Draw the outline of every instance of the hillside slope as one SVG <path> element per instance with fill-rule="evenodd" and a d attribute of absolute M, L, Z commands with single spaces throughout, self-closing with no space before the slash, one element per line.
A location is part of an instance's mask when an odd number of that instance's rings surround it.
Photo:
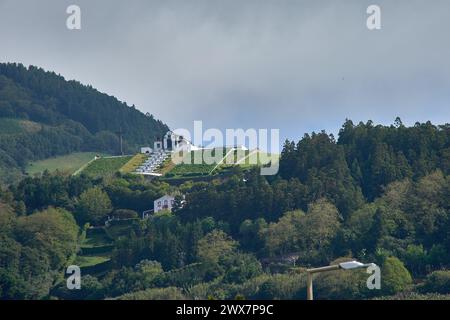
<path fill-rule="evenodd" d="M 83 85 L 76 81 L 66 81 L 62 76 L 31 66 L 27 68 L 20 64 L 0 64 L 0 183 L 8 183 L 18 178 L 29 161 L 36 160 L 83 151 L 103 152 L 113 154 L 120 153 L 118 131 L 123 131 L 123 148 L 126 153 L 135 152 L 139 146 L 153 143 L 154 137 L 163 135 L 169 129 L 166 125 L 149 114 L 144 114 L 135 108 L 117 100 L 116 98 L 100 92 L 90 86 Z"/>

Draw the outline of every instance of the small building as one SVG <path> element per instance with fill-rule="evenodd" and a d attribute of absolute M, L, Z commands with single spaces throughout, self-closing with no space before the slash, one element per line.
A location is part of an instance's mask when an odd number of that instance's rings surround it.
<path fill-rule="evenodd" d="M 164 196 L 154 201 L 154 213 L 164 210 L 172 211 L 173 206 L 174 208 L 175 201 L 175 197 L 170 195 L 164 195 Z"/>
<path fill-rule="evenodd" d="M 141 150 L 141 154 L 151 154 L 152 152 L 152 148 L 148 147 L 142 147 Z"/>
<path fill-rule="evenodd" d="M 176 152 L 190 152 L 198 150 L 200 150 L 201 149 L 194 145 L 189 141 L 184 139 L 178 142 L 174 150 Z"/>
<path fill-rule="evenodd" d="M 163 146 L 165 150 L 168 150 L 176 152 L 189 152 L 197 150 L 199 150 L 199 148 L 195 146 L 188 140 L 181 135 L 178 135 L 171 131 L 168 131 L 164 137 L 163 142 L 164 140 L 164 144 Z"/>

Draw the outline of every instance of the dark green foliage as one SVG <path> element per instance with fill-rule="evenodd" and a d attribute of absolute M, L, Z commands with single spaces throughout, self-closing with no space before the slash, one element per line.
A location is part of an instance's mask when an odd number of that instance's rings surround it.
<path fill-rule="evenodd" d="M 65 281 L 62 282 L 52 290 L 51 295 L 57 297 L 60 299 L 71 300 L 94 300 L 103 299 L 105 296 L 105 289 L 103 284 L 96 277 L 87 274 L 82 276 L 82 285 L 80 290 L 68 290 L 67 286 Z"/>
<path fill-rule="evenodd" d="M 11 167 L 22 169 L 28 161 L 47 158 L 79 151 L 85 151 L 104 152 L 117 155 L 120 151 L 117 132 L 122 131 L 124 135 L 124 152 L 135 152 L 140 145 L 151 145 L 156 137 L 164 135 L 168 131 L 168 127 L 150 115 L 146 115 L 111 96 L 99 92 L 90 86 L 85 86 L 75 81 L 67 81 L 62 77 L 52 72 L 46 72 L 42 69 L 31 66 L 27 68 L 20 64 L 1 64 L 0 65 L 0 118 L 10 118 L 28 120 L 39 124 L 36 130 L 19 130 L 0 131 L 0 169 Z M 1 182 L 10 182 L 19 176 L 20 172 L 9 178 L 0 175 Z"/>
<path fill-rule="evenodd" d="M 137 212 L 133 210 L 125 209 L 117 209 L 112 213 L 112 217 L 118 219 L 135 219 L 139 218 L 139 216 Z"/>
<path fill-rule="evenodd" d="M 379 293 L 375 290 L 368 290 L 366 283 L 368 275 L 364 270 L 356 270 L 348 271 L 338 270 L 319 274 L 314 281 L 314 289 L 315 299 L 331 300 L 336 299 L 340 300 L 345 299 L 363 299 L 371 297 Z M 339 258 L 332 262 L 332 264 L 352 260 L 348 258 Z"/>
<path fill-rule="evenodd" d="M 416 123 L 412 128 L 401 125 L 387 127 L 379 125 L 375 127 L 371 121 L 365 123 L 360 123 L 356 126 L 348 119 L 340 131 L 338 143 L 346 149 L 346 156 L 347 160 L 358 164 L 361 177 L 361 187 L 366 197 L 372 199 L 381 194 L 383 186 L 387 186 L 391 182 L 410 177 L 421 177 L 439 168 L 448 174 L 448 169 L 446 165 L 448 149 L 450 145 L 449 125 L 435 126 L 430 123 Z M 359 173 L 353 170 L 354 175 Z"/>
<path fill-rule="evenodd" d="M 0 220 L 3 226 L 0 232 L 0 299 L 40 299 L 47 296 L 62 267 L 75 252 L 78 228 L 71 214 L 59 209 L 50 209 L 27 216 L 16 217 L 8 206 L 0 205 Z"/>
<path fill-rule="evenodd" d="M 351 174 L 350 167 L 346 160 L 345 147 L 336 143 L 333 136 L 323 132 L 318 134 L 307 135 L 295 145 L 290 142 L 286 142 L 281 155 L 280 168 L 280 176 L 286 179 L 297 178 L 309 187 L 308 197 L 310 202 L 322 197 L 326 197 L 333 200 L 341 213 L 347 214 L 358 207 L 363 201 L 361 190 L 354 179 Z"/>
<path fill-rule="evenodd" d="M 85 263 L 84 269 L 96 274 L 88 280 L 86 290 L 73 296 L 64 291 L 62 281 L 49 294 L 61 298 L 120 298 L 259 299 L 304 299 L 306 295 L 305 267 L 326 265 L 340 257 L 352 257 L 363 262 L 376 262 L 381 268 L 381 290 L 368 290 L 365 285 L 368 275 L 363 271 L 338 271 L 316 276 L 314 282 L 316 299 L 364 299 L 389 295 L 393 298 L 407 298 L 410 291 L 447 292 L 447 271 L 431 272 L 450 268 L 450 179 L 447 166 L 448 126 L 435 127 L 428 124 L 407 128 L 398 123 L 393 127 L 374 126 L 370 123 L 354 126 L 347 122 L 341 132 L 339 141 L 324 133 L 307 136 L 297 144 L 287 142 L 282 157 L 280 174 L 273 177 L 260 176 L 258 170 L 237 170 L 228 176 L 206 182 L 189 181 L 180 186 L 173 186 L 157 180 L 148 181 L 139 176 L 118 174 L 107 178 L 97 179 L 81 175 L 74 177 L 45 173 L 42 177 L 28 178 L 8 189 L 0 189 L 0 255 L 0 292 L 4 298 L 46 298 L 68 257 L 76 248 L 72 228 L 52 227 L 61 223 L 72 225 L 73 219 L 66 211 L 48 207 L 58 207 L 69 211 L 79 218 L 80 225 L 86 221 L 99 222 L 107 215 L 121 219 L 113 221 L 105 227 L 87 230 L 87 237 L 80 236 L 80 249 L 76 262 Z M 177 211 L 161 212 L 144 221 L 135 217 L 153 206 L 153 200 L 165 194 L 183 194 L 177 200 Z M 419 151 L 407 142 L 414 138 L 421 147 Z M 80 209 L 96 214 L 82 215 Z M 54 216 L 54 210 L 63 214 Z"/>
<path fill-rule="evenodd" d="M 116 296 L 124 294 L 128 292 L 134 292 L 143 290 L 154 287 L 158 277 L 163 273 L 163 270 L 160 263 L 155 261 L 143 260 L 133 267 L 123 267 L 116 271 L 109 272 L 106 276 L 103 281 L 108 296 Z"/>
<path fill-rule="evenodd" d="M 446 270 L 438 270 L 440 271 L 435 271 L 431 273 L 426 277 L 425 281 L 421 287 L 420 286 L 420 291 L 426 293 L 431 293 L 450 294 L 450 271 Z"/>
<path fill-rule="evenodd" d="M 221 262 L 225 267 L 224 282 L 229 283 L 242 283 L 250 279 L 260 275 L 262 272 L 262 267 L 260 263 L 253 255 L 247 254 L 238 253 L 233 255 L 223 258 Z"/>
<path fill-rule="evenodd" d="M 183 294 L 179 288 L 171 287 L 165 288 L 159 288 L 149 289 L 144 291 L 140 291 L 123 295 L 118 298 L 120 300 L 184 300 L 187 298 Z"/>

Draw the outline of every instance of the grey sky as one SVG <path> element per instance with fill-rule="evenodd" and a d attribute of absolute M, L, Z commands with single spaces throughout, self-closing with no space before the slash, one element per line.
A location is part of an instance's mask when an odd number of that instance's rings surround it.
<path fill-rule="evenodd" d="M 390 124 L 398 114 L 407 124 L 429 120 L 438 123 L 450 122 L 450 1 L 380 0 L 305 1 L 221 0 L 138 1 L 74 0 L 0 0 L 0 61 L 17 62 L 36 65 L 93 86 L 156 116 L 173 128 L 191 128 L 193 120 L 204 120 L 204 127 L 231 128 L 281 128 L 281 137 L 298 138 L 305 132 L 324 129 L 336 133 L 346 118 Z M 82 10 L 82 31 L 70 31 L 65 28 L 66 9 L 69 4 L 78 4 Z M 382 31 L 369 31 L 366 27 L 366 7 L 376 3 L 382 7 Z"/>

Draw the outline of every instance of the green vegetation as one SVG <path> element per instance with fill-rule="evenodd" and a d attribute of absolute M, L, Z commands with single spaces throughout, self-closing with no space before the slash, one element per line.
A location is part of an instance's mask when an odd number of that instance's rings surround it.
<path fill-rule="evenodd" d="M 0 63 L 0 184 L 9 184 L 17 181 L 23 177 L 23 173 L 30 162 L 81 152 L 100 152 L 108 154 L 116 154 L 120 152 L 118 132 L 123 131 L 123 150 L 127 153 L 134 153 L 141 145 L 152 145 L 156 136 L 162 137 L 169 128 L 150 114 L 145 114 L 113 97 L 99 92 L 90 86 L 85 86 L 75 81 L 67 81 L 62 77 L 52 72 L 47 72 L 39 68 L 31 66 L 27 68 L 20 64 L 10 64 Z"/>
<path fill-rule="evenodd" d="M 126 164 L 121 167 L 119 171 L 123 173 L 131 173 L 135 172 L 138 167 L 148 158 L 148 155 L 139 153 L 132 157 Z"/>
<path fill-rule="evenodd" d="M 189 153 L 181 154 L 172 154 L 172 163 L 175 164 L 170 171 L 166 170 L 164 171 L 166 172 L 165 176 L 170 178 L 173 177 L 177 178 L 182 177 L 189 177 L 202 176 L 209 175 L 221 160 L 225 157 L 229 150 L 221 148 L 218 148 L 210 150 L 205 150 L 193 151 Z M 213 157 L 215 160 L 210 164 L 206 163 L 204 159 Z"/>
<path fill-rule="evenodd" d="M 40 124 L 31 121 L 15 119 L 7 118 L 0 118 L 0 135 L 10 135 L 19 134 L 25 132 L 34 133 L 40 131 L 42 127 Z"/>
<path fill-rule="evenodd" d="M 208 175 L 215 166 L 216 165 L 198 164 L 179 164 L 181 165 L 176 165 L 170 172 L 166 174 L 166 177 L 188 177 L 203 176 Z"/>
<path fill-rule="evenodd" d="M 383 292 L 389 295 L 404 291 L 412 284 L 412 278 L 408 270 L 404 266 L 402 262 L 396 257 L 387 257 L 383 263 L 382 276 L 382 284 Z"/>
<path fill-rule="evenodd" d="M 77 170 L 90 161 L 93 160 L 96 155 L 108 156 L 104 154 L 100 154 L 92 152 L 81 152 L 79 153 L 75 153 L 63 156 L 56 157 L 38 161 L 32 162 L 28 165 L 26 169 L 26 173 L 30 175 L 40 174 L 46 170 L 53 172 L 57 170 L 61 172 L 69 174 L 73 174 Z"/>
<path fill-rule="evenodd" d="M 106 215 L 112 211 L 111 201 L 106 193 L 99 188 L 92 188 L 83 192 L 80 196 L 76 204 L 76 217 L 80 224 L 81 225 L 88 222 L 92 222 L 97 224 L 101 222 L 105 219 Z"/>
<path fill-rule="evenodd" d="M 427 276 L 424 282 L 420 288 L 420 291 L 426 293 L 431 293 L 450 294 L 450 271 L 446 270 L 439 270 L 431 273 Z"/>
<path fill-rule="evenodd" d="M 120 171 L 120 169 L 132 159 L 132 156 L 118 156 L 116 157 L 104 157 L 96 160 L 90 163 L 82 172 L 87 175 L 94 177 L 106 176 L 110 176 Z"/>
<path fill-rule="evenodd" d="M 450 258 L 450 161 L 450 127 L 421 124 L 406 128 L 398 119 L 393 127 L 375 126 L 370 122 L 356 125 L 346 121 L 337 140 L 325 133 L 307 135 L 297 143 L 286 141 L 281 155 L 279 175 L 262 177 L 257 167 L 241 170 L 237 166 L 226 175 L 212 175 L 210 181 L 187 180 L 182 184 L 169 185 L 166 181 L 117 172 L 125 163 L 110 171 L 117 173 L 104 177 L 81 174 L 73 176 L 45 173 L 37 177 L 29 177 L 0 191 L 0 298 L 121 299 L 306 299 L 305 269 L 354 259 L 377 264 L 381 269 L 381 290 L 368 290 L 366 270 L 338 271 L 317 275 L 314 282 L 316 299 L 448 299 Z M 69 292 L 61 279 L 67 261 L 80 263 L 88 277 L 81 291 Z M 152 208 L 153 201 L 165 194 L 179 194 L 173 212 L 162 212 L 143 220 L 139 218 L 142 212 Z M 84 229 L 86 223 L 98 227 Z M 104 225 L 107 216 L 115 218 Z"/>
<path fill-rule="evenodd" d="M 28 216 L 17 216 L 9 206 L 0 205 L 0 294 L 2 299 L 40 299 L 47 295 L 55 280 L 59 278 L 59 273 L 71 256 L 75 253 L 76 247 L 78 228 L 72 215 L 66 211 L 59 209 L 49 209 L 34 213 Z"/>
<path fill-rule="evenodd" d="M 110 258 L 102 256 L 78 256 L 74 263 L 80 267 L 81 268 L 85 267 L 94 266 L 105 262 L 110 260 Z"/>
<path fill-rule="evenodd" d="M 181 289 L 174 287 L 169 287 L 167 288 L 162 288 L 148 289 L 144 291 L 139 291 L 121 296 L 120 295 L 119 300 L 183 300 L 187 298 L 182 294 Z"/>
<path fill-rule="evenodd" d="M 81 248 L 92 248 L 101 247 L 109 245 L 113 243 L 111 239 L 109 238 L 105 232 L 102 232 L 98 233 L 94 233 L 89 235 L 81 245 Z"/>
<path fill-rule="evenodd" d="M 256 166 L 266 165 L 272 160 L 277 161 L 278 157 L 273 157 L 266 153 L 256 150 L 251 151 L 245 150 L 235 150 L 233 151 L 229 148 L 217 148 L 210 150 L 193 151 L 184 155 L 182 159 L 178 154 L 173 155 L 173 161 L 166 163 L 161 171 L 167 178 L 181 178 L 198 177 L 212 175 L 217 175 L 226 172 L 231 172 L 235 166 L 243 169 L 248 170 Z M 212 158 L 212 164 L 206 163 L 205 158 Z"/>

